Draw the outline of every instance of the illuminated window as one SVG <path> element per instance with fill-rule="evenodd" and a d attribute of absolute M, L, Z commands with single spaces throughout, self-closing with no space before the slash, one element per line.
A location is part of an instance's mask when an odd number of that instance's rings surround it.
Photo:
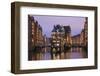
<path fill-rule="evenodd" d="M 53 42 L 56 42 L 54 39 Z"/>
<path fill-rule="evenodd" d="M 58 41 L 56 42 L 61 42 L 59 41 Z"/>
<path fill-rule="evenodd" d="M 59 46 L 59 44 L 55 44 L 58 46 Z"/>
<path fill-rule="evenodd" d="M 34 26 L 34 22 L 32 22 L 33 27 Z"/>
<path fill-rule="evenodd" d="M 34 39 L 32 39 L 32 42 L 34 42 Z"/>
<path fill-rule="evenodd" d="M 52 36 L 52 38 L 55 38 L 55 36 Z"/>

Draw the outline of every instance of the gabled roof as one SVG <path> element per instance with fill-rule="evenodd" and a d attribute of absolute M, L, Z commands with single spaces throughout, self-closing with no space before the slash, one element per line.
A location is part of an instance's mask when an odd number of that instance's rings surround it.
<path fill-rule="evenodd" d="M 65 32 L 66 32 L 70 33 L 71 31 L 71 30 L 70 26 L 63 26 L 65 30 Z"/>
<path fill-rule="evenodd" d="M 70 33 L 71 31 L 71 30 L 70 26 L 63 26 L 59 24 L 55 25 L 54 26 L 54 27 L 52 31 L 53 32 L 58 32 L 56 31 L 61 32 L 66 32 Z"/>

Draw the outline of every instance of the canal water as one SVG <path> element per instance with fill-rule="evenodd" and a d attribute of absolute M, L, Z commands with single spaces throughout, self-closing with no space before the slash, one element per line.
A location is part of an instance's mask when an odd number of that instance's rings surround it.
<path fill-rule="evenodd" d="M 65 51 L 63 51 L 56 53 L 58 52 L 55 53 L 51 52 L 51 48 L 49 47 L 45 48 L 41 48 L 43 49 L 39 50 L 39 52 L 37 52 L 33 53 L 32 58 L 32 60 L 49 60 L 62 59 L 73 59 L 86 58 L 88 57 L 88 55 L 87 51 L 83 48 L 78 48 L 80 47 L 75 48 L 71 48 Z"/>

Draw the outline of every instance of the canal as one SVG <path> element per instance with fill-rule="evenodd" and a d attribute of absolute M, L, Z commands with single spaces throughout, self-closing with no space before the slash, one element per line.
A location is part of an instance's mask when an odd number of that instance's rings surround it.
<path fill-rule="evenodd" d="M 37 51 L 39 52 L 34 52 L 32 55 L 32 60 L 49 60 L 62 59 L 73 59 L 86 58 L 88 57 L 87 51 L 83 48 L 76 47 L 78 48 L 74 47 L 76 48 L 73 47 L 65 51 L 57 52 L 51 52 L 51 48 L 49 47 L 45 47 L 47 48 L 43 48 L 39 50 Z"/>

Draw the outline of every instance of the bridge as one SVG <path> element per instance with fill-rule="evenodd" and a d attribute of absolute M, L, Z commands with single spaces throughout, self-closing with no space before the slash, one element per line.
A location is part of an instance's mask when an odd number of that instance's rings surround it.
<path fill-rule="evenodd" d="M 81 44 L 69 44 L 64 47 L 85 47 L 85 45 Z M 52 47 L 51 44 L 47 44 L 49 45 L 41 45 L 36 47 L 44 48 L 47 47 Z M 54 46 L 57 47 L 58 47 L 58 46 Z M 59 47 L 60 47 L 61 46 L 59 46 Z"/>

